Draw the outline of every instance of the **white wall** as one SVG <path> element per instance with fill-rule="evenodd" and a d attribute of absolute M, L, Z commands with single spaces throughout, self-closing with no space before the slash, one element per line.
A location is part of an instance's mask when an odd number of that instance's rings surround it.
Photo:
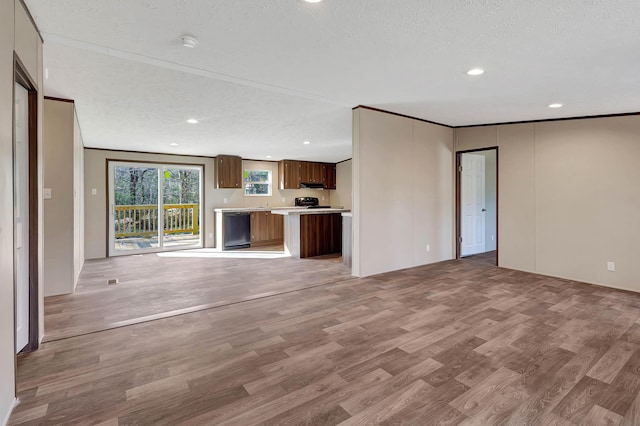
<path fill-rule="evenodd" d="M 640 116 L 614 117 L 456 129 L 456 149 L 461 150 L 499 145 L 499 265 L 505 267 L 631 290 L 640 292 L 640 268 L 636 259 L 637 242 L 640 238 L 640 223 L 637 212 L 640 207 L 640 192 L 637 188 L 640 176 L 637 160 L 640 156 L 638 137 L 640 133 Z M 616 272 L 607 272 L 607 261 L 616 261 Z"/>
<path fill-rule="evenodd" d="M 42 89 L 42 45 L 37 33 L 20 2 L 7 0 L 0 2 L 0 206 L 13 206 L 13 95 L 14 81 L 13 66 L 15 50 L 39 89 Z M 0 208 L 0 422 L 4 422 L 8 417 L 15 400 L 14 284 L 13 279 L 13 208 Z M 38 222 L 40 231 L 38 245 L 40 260 L 38 267 L 41 286 L 44 279 L 42 272 L 42 205 L 40 201 Z M 38 109 L 39 163 L 40 177 L 42 177 L 41 123 L 42 113 L 42 90 L 38 90 L 40 95 Z M 43 334 L 43 311 L 41 298 L 39 312 L 40 333 Z M 42 183 L 38 181 L 39 194 L 41 194 Z"/>
<path fill-rule="evenodd" d="M 453 179 L 454 175 L 453 130 L 446 127 L 358 107 L 354 112 L 353 167 L 354 275 L 365 276 L 451 259 L 454 255 L 453 236 Z"/>
<path fill-rule="evenodd" d="M 336 190 L 331 190 L 331 205 L 336 207 L 341 206 L 347 209 L 352 209 L 352 159 L 338 163 L 336 166 Z"/>

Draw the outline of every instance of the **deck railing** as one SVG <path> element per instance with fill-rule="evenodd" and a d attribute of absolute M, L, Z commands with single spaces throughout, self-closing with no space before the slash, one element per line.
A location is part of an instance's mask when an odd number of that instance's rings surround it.
<path fill-rule="evenodd" d="M 115 234 L 116 238 L 141 236 L 146 237 L 157 235 L 159 222 L 158 213 L 158 207 L 154 205 L 124 205 L 122 206 L 115 206 L 114 210 L 115 228 Z M 195 204 L 165 204 L 163 207 L 163 231 L 164 235 L 171 234 L 191 233 L 195 235 L 199 234 L 199 205 Z"/>

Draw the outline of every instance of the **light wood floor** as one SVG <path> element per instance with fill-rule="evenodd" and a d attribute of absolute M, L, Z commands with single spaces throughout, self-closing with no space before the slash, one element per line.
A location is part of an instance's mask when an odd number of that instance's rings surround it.
<path fill-rule="evenodd" d="M 353 279 L 255 300 L 47 343 L 39 351 L 18 357 L 18 395 L 22 402 L 15 410 L 9 424 L 190 424 L 278 425 L 285 424 L 400 424 L 415 425 L 458 424 L 569 425 L 640 424 L 640 295 L 490 266 L 483 255 L 468 259 L 415 268 L 364 279 Z M 285 275 L 290 263 L 276 258 L 269 267 L 271 273 Z M 236 274 L 247 274 L 248 268 L 236 267 Z M 295 280 L 312 279 L 298 271 Z"/>

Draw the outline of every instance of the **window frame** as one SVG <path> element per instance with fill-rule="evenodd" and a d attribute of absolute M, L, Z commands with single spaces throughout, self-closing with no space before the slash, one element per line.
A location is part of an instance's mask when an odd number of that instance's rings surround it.
<path fill-rule="evenodd" d="M 252 169 L 245 168 L 243 172 L 242 186 L 243 190 L 244 196 L 249 197 L 268 197 L 272 196 L 273 192 L 273 174 L 272 170 L 268 169 Z M 268 184 L 268 193 L 264 194 L 247 194 L 247 186 L 252 184 Z M 246 180 L 245 176 L 251 172 L 266 172 L 268 175 L 268 181 L 256 181 L 250 182 Z"/>

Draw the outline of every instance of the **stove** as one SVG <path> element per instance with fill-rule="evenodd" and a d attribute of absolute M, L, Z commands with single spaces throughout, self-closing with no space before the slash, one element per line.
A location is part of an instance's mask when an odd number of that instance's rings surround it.
<path fill-rule="evenodd" d="M 298 207 L 305 207 L 309 209 L 330 208 L 330 206 L 325 206 L 319 205 L 319 199 L 316 197 L 297 197 L 295 200 L 295 206 Z"/>

